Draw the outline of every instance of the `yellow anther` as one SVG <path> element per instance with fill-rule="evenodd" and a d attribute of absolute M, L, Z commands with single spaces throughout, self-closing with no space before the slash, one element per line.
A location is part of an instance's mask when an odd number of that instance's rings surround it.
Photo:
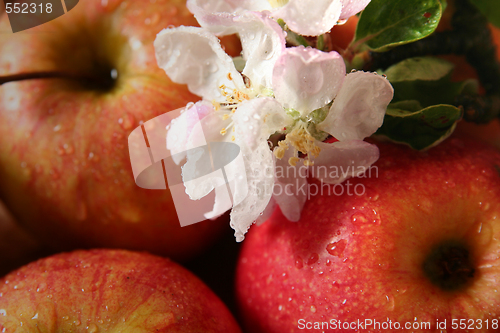
<path fill-rule="evenodd" d="M 235 141 L 235 137 L 234 134 L 231 138 L 231 141 Z"/>
<path fill-rule="evenodd" d="M 218 101 L 212 100 L 212 104 L 214 107 L 215 111 L 219 111 L 221 106 L 220 103 L 216 102 Z"/>
<path fill-rule="evenodd" d="M 220 132 L 221 135 L 225 135 L 227 132 L 226 128 L 222 128 Z"/>
<path fill-rule="evenodd" d="M 227 76 L 228 80 L 232 81 L 233 79 L 231 73 L 228 73 Z"/>
<path fill-rule="evenodd" d="M 296 166 L 297 163 L 300 159 L 297 157 L 290 157 L 288 161 L 288 163 L 292 166 Z"/>
<path fill-rule="evenodd" d="M 230 114 L 225 114 L 222 116 L 222 120 L 227 120 L 230 116 Z"/>
<path fill-rule="evenodd" d="M 304 165 L 307 166 L 313 166 L 314 164 L 314 162 L 309 160 L 310 159 L 305 159 L 304 161 Z"/>
<path fill-rule="evenodd" d="M 273 152 L 276 157 L 276 158 L 281 159 L 284 157 L 286 149 L 285 149 L 281 147 L 277 148 L 273 151 Z"/>

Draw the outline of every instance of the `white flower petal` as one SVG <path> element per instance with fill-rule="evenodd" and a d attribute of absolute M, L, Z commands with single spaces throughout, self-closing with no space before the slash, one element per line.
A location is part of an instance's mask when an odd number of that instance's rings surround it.
<path fill-rule="evenodd" d="M 324 106 L 332 100 L 340 89 L 345 76 L 345 65 L 343 59 L 338 53 L 333 51 L 328 53 L 319 51 L 319 50 L 301 46 L 299 47 L 287 48 L 282 54 L 276 63 L 273 73 L 273 89 L 276 99 L 286 108 L 292 108 L 305 115 L 314 110 Z"/>
<path fill-rule="evenodd" d="M 297 163 L 296 166 L 291 166 L 288 162 L 289 158 L 293 157 L 297 157 L 297 152 L 292 149 L 288 149 L 282 159 L 276 159 L 275 178 L 275 182 L 273 194 L 273 198 L 279 206 L 284 216 L 289 220 L 295 222 L 299 220 L 301 215 L 301 212 L 307 199 L 307 167 L 302 164 L 304 163 Z"/>
<path fill-rule="evenodd" d="M 280 55 L 286 49 L 285 40 L 285 35 L 278 23 L 267 17 L 258 13 L 249 13 L 249 15 L 238 17 L 236 21 L 242 46 L 242 54 L 246 62 L 243 72 L 250 80 L 252 85 L 258 87 L 259 85 L 270 88 L 272 84 L 272 78 L 273 68 Z"/>
<path fill-rule="evenodd" d="M 190 91 L 208 100 L 218 99 L 219 101 L 222 97 L 219 87 L 223 84 L 232 89 L 233 88 L 243 89 L 244 85 L 242 78 L 236 70 L 231 57 L 224 52 L 217 37 L 201 28 L 180 26 L 176 28 L 162 30 L 157 36 L 154 43 L 157 61 L 160 68 L 163 68 L 172 81 L 183 84 L 187 84 Z M 228 73 L 233 78 L 230 81 Z"/>
<path fill-rule="evenodd" d="M 311 175 L 320 180 L 326 183 L 334 184 L 338 184 L 351 177 L 357 177 L 364 173 L 372 164 L 378 160 L 379 156 L 379 151 L 377 146 L 360 140 L 342 141 L 332 143 L 316 142 L 316 145 L 320 147 L 321 151 L 318 157 L 314 158 L 314 166 L 312 166 Z"/>
<path fill-rule="evenodd" d="M 317 126 L 317 128 L 330 134 L 340 141 L 353 140 L 361 140 L 371 135 L 382 125 L 387 106 L 393 98 L 393 88 L 387 79 L 375 73 L 358 71 L 347 75 L 341 88 L 325 120 Z"/>
<path fill-rule="evenodd" d="M 215 188 L 215 200 L 213 210 L 204 214 L 207 219 L 213 219 L 218 217 L 228 210 L 232 208 L 232 202 L 228 192 L 226 184 L 224 184 Z"/>
<path fill-rule="evenodd" d="M 340 17 L 341 20 L 345 20 L 361 11 L 369 4 L 371 0 L 342 0 L 342 11 Z"/>
<path fill-rule="evenodd" d="M 187 7 L 195 16 L 202 27 L 209 28 L 209 25 L 205 26 L 204 18 L 208 15 L 235 14 L 240 14 L 246 11 L 257 11 L 270 10 L 273 8 L 267 0 L 187 0 Z"/>
<path fill-rule="evenodd" d="M 315 36 L 323 34 L 329 31 L 336 23 L 340 17 L 342 9 L 342 0 L 290 0 L 286 5 L 273 12 L 273 17 L 282 18 L 291 30 L 299 34 L 307 36 Z"/>
<path fill-rule="evenodd" d="M 238 107 L 233 116 L 234 126 L 235 130 L 234 135 L 238 138 L 238 142 L 241 142 L 250 148 L 252 151 L 258 147 L 261 142 L 266 142 L 270 135 L 274 134 L 277 130 L 283 130 L 283 128 L 292 124 L 293 120 L 285 112 L 282 106 L 274 98 L 267 97 L 263 98 L 255 98 L 244 102 Z"/>
<path fill-rule="evenodd" d="M 272 197 L 265 209 L 258 218 L 255 222 L 256 225 L 260 225 L 267 221 L 272 215 L 277 205 L 275 200 Z"/>
<path fill-rule="evenodd" d="M 266 208 L 272 196 L 274 181 L 274 170 L 273 155 L 266 141 L 261 143 L 252 153 L 248 147 L 241 146 L 244 160 L 248 187 L 248 194 L 242 202 L 234 206 L 230 214 L 231 218 L 230 226 L 235 230 L 236 241 L 240 242 L 244 239 L 244 235 L 252 224 L 258 219 L 260 215 Z"/>
<path fill-rule="evenodd" d="M 208 144 L 211 142 L 226 142 L 230 141 L 230 133 L 223 135 L 221 131 L 228 128 L 231 123 L 231 118 L 225 118 L 224 116 L 228 112 L 220 111 L 215 112 L 210 112 L 197 123 L 193 127 L 186 143 L 186 147 L 187 149 L 203 146 Z"/>
<path fill-rule="evenodd" d="M 178 165 L 184 158 L 186 154 L 188 139 L 192 130 L 198 122 L 211 112 L 213 112 L 213 106 L 205 101 L 200 101 L 190 107 L 186 107 L 185 111 L 177 118 L 173 119 L 168 128 L 166 141 L 167 149 L 171 152 L 174 162 Z"/>
<path fill-rule="evenodd" d="M 261 13 L 255 12 L 246 12 L 240 15 L 223 14 L 217 15 L 207 14 L 204 18 L 204 26 L 212 32 L 218 35 L 238 34 L 240 38 L 242 46 L 242 54 L 243 58 L 246 62 L 243 72 L 251 81 L 252 85 L 258 87 L 261 85 L 270 89 L 272 78 L 272 70 L 279 56 L 285 49 L 285 35 L 278 23 Z"/>

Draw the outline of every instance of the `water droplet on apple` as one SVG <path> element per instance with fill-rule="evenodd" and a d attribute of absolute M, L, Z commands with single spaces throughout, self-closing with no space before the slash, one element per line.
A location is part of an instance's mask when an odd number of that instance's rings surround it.
<path fill-rule="evenodd" d="M 310 310 L 313 314 L 314 313 L 316 312 L 316 307 L 313 305 L 311 305 Z"/>
<path fill-rule="evenodd" d="M 108 0 L 101 0 L 101 6 L 106 7 L 108 4 Z"/>
<path fill-rule="evenodd" d="M 387 304 L 387 309 L 390 311 L 394 311 L 395 306 L 395 302 L 394 297 L 387 295 L 386 294 Z"/>
<path fill-rule="evenodd" d="M 278 308 L 279 311 L 282 311 L 283 307 L 282 305 L 279 305 Z"/>
<path fill-rule="evenodd" d="M 326 249 L 329 254 L 335 256 L 339 257 L 342 256 L 347 243 L 345 239 L 342 239 L 336 242 L 333 242 L 327 245 Z"/>
<path fill-rule="evenodd" d="M 98 332 L 98 327 L 94 324 L 93 323 L 91 324 L 87 327 L 88 332 L 90 333 L 94 333 Z"/>
<path fill-rule="evenodd" d="M 303 267 L 303 261 L 301 257 L 297 256 L 295 259 L 295 265 L 297 269 L 302 269 Z"/>
<path fill-rule="evenodd" d="M 75 320 L 77 321 L 74 321 L 75 326 L 79 326 L 81 324 L 80 320 Z"/>
<path fill-rule="evenodd" d="M 307 261 L 307 265 L 312 265 L 318 261 L 319 257 L 320 256 L 316 253 L 315 253 L 311 254 L 311 255 Z"/>
<path fill-rule="evenodd" d="M 65 321 L 69 319 L 69 316 L 64 316 L 61 318 Z"/>
<path fill-rule="evenodd" d="M 367 221 L 367 220 L 366 216 L 362 213 L 356 213 L 351 216 L 351 221 L 354 223 L 366 223 Z"/>
<path fill-rule="evenodd" d="M 44 292 L 46 290 L 47 286 L 45 283 L 40 283 L 37 288 L 36 291 L 37 292 Z"/>
<path fill-rule="evenodd" d="M 61 129 L 61 125 L 59 124 L 57 125 L 53 128 L 53 131 L 57 132 L 58 131 Z"/>
<path fill-rule="evenodd" d="M 489 245 L 493 238 L 493 232 L 492 227 L 490 223 L 478 223 L 477 230 L 477 236 L 476 234 L 477 242 L 476 240 L 477 245 L 483 248 L 488 245 Z"/>

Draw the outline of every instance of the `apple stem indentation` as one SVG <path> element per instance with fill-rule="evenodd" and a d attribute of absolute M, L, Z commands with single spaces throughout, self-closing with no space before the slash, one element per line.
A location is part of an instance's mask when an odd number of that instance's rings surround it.
<path fill-rule="evenodd" d="M 446 291 L 454 291 L 461 290 L 469 286 L 475 276 L 476 271 L 469 252 L 467 245 L 460 242 L 452 241 L 442 243 L 435 247 L 425 259 L 423 265 L 423 269 L 426 276 L 433 284 Z"/>

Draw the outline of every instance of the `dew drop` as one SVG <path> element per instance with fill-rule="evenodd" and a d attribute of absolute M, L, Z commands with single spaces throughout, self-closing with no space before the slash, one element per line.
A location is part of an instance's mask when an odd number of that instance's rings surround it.
<path fill-rule="evenodd" d="M 295 265 L 297 269 L 302 269 L 303 267 L 303 261 L 301 257 L 297 256 L 295 259 Z"/>
<path fill-rule="evenodd" d="M 47 285 L 44 283 L 40 283 L 37 288 L 36 291 L 37 292 L 42 292 L 46 291 Z"/>
<path fill-rule="evenodd" d="M 311 305 L 310 310 L 313 314 L 314 313 L 316 312 L 316 307 L 313 305 Z"/>
<path fill-rule="evenodd" d="M 326 249 L 329 254 L 335 256 L 339 257 L 342 256 L 347 243 L 345 239 L 342 239 L 336 242 L 333 242 L 327 245 Z"/>
<path fill-rule="evenodd" d="M 94 333 L 98 332 L 98 327 L 94 324 L 90 324 L 87 328 L 88 332 L 90 333 Z"/>
<path fill-rule="evenodd" d="M 319 255 L 316 253 L 315 253 L 311 254 L 311 255 L 307 261 L 307 265 L 311 265 L 317 262 L 319 258 Z"/>
<path fill-rule="evenodd" d="M 366 216 L 362 213 L 356 213 L 351 216 L 351 221 L 354 223 L 366 223 L 367 221 L 367 220 Z"/>

